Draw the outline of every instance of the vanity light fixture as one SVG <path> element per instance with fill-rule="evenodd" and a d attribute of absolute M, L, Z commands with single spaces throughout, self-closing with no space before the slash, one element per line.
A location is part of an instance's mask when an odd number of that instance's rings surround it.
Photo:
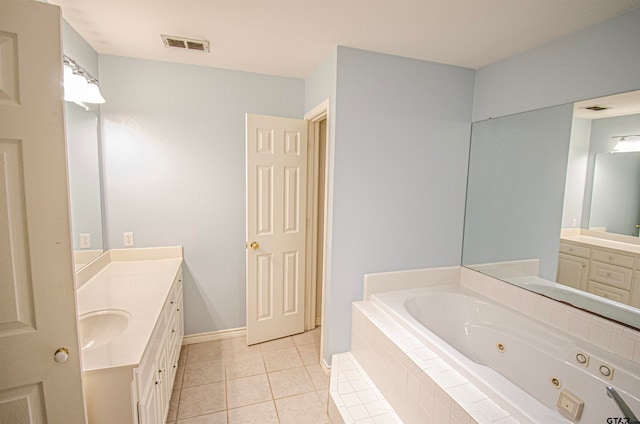
<path fill-rule="evenodd" d="M 611 140 L 617 142 L 611 153 L 636 152 L 640 152 L 640 135 L 626 135 L 622 136 L 615 136 L 611 137 Z"/>
<path fill-rule="evenodd" d="M 98 80 L 68 56 L 63 55 L 64 75 L 64 97 L 65 101 L 71 101 L 85 108 L 86 110 L 86 104 L 101 104 L 106 102 L 100 92 L 98 84 Z"/>

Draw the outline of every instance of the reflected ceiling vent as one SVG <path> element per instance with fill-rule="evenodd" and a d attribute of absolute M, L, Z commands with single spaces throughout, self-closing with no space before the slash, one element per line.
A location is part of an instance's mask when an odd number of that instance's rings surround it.
<path fill-rule="evenodd" d="M 605 110 L 610 109 L 610 108 L 606 106 L 597 105 L 593 105 L 591 106 L 584 107 L 581 109 L 585 109 L 593 111 L 601 111 Z"/>
<path fill-rule="evenodd" d="M 209 52 L 209 42 L 205 40 L 201 40 L 165 35 L 161 34 L 162 40 L 166 48 L 174 48 L 178 49 L 198 51 L 203 52 Z"/>

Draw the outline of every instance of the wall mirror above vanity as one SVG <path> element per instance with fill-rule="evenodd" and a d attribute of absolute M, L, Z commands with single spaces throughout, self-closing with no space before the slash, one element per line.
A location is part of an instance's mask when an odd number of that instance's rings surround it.
<path fill-rule="evenodd" d="M 74 252 L 74 264 L 76 272 L 104 251 L 103 234 L 103 220 L 101 188 L 100 158 L 98 128 L 98 114 L 90 108 L 85 108 L 72 102 L 65 102 L 65 117 L 69 182 L 72 237 Z"/>
<path fill-rule="evenodd" d="M 636 328 L 640 328 L 640 239 L 636 225 L 640 224 L 640 152 L 611 153 L 622 135 L 640 135 L 640 91 L 567 104 L 478 122 L 472 125 L 462 265 L 524 288 L 595 313 Z"/>

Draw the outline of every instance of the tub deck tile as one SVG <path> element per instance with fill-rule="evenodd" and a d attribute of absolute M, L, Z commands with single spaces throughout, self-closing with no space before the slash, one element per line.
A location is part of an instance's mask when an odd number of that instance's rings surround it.
<path fill-rule="evenodd" d="M 329 407 L 330 415 L 334 424 L 342 423 L 347 424 L 365 424 L 369 423 L 380 424 L 402 424 L 401 420 L 357 361 L 350 352 L 334 355 L 332 361 Z M 344 383 L 337 381 L 344 379 Z M 336 411 L 338 416 L 333 416 Z"/>

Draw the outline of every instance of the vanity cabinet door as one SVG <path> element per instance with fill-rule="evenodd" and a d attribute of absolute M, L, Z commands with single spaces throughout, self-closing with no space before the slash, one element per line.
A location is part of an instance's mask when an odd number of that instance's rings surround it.
<path fill-rule="evenodd" d="M 560 253 L 558 261 L 557 282 L 580 290 L 586 290 L 587 286 L 589 260 L 585 258 L 562 253 Z"/>
<path fill-rule="evenodd" d="M 156 390 L 159 423 L 164 423 L 167 417 L 172 386 L 171 373 L 168 366 L 167 347 L 167 338 L 165 335 L 162 345 L 162 347 L 158 353 L 157 368 L 157 378 L 158 384 Z"/>
<path fill-rule="evenodd" d="M 147 377 L 146 381 L 141 381 L 141 389 L 139 394 L 138 411 L 138 424 L 152 424 L 161 423 L 161 417 L 159 414 L 158 383 L 155 372 L 151 372 Z M 155 361 L 151 364 L 152 369 L 156 369 L 157 365 Z"/>

